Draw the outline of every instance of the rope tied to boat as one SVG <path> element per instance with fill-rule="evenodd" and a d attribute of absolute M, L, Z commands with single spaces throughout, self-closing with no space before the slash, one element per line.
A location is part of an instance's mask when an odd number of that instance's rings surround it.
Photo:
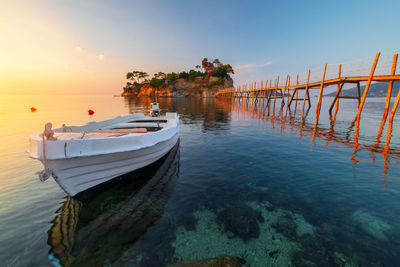
<path fill-rule="evenodd" d="M 62 132 L 72 132 L 72 128 L 67 126 L 66 124 L 62 124 Z"/>
<path fill-rule="evenodd" d="M 57 140 L 54 136 L 54 132 L 52 129 L 52 124 L 53 123 L 49 122 L 45 124 L 45 128 L 42 134 L 42 152 L 43 160 L 44 170 L 41 171 L 36 173 L 39 177 L 40 181 L 44 182 L 45 181 L 51 176 L 56 177 L 50 168 L 47 167 L 46 148 L 46 140 Z"/>

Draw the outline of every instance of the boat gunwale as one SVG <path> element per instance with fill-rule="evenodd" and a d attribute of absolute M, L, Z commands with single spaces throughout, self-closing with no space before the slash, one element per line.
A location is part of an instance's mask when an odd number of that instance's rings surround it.
<path fill-rule="evenodd" d="M 169 131 L 175 128 L 179 128 L 179 116 L 175 111 L 173 117 L 164 117 L 164 120 L 167 120 L 167 125 L 158 131 L 151 132 L 145 133 L 135 133 L 118 136 L 100 138 L 84 139 L 57 140 L 49 142 L 54 142 L 53 144 L 57 145 L 64 144 L 64 146 L 69 144 L 80 143 L 87 143 L 94 142 L 98 143 L 115 140 L 132 139 L 136 139 L 140 137 L 147 136 L 153 137 L 157 135 L 165 134 L 165 132 Z M 53 157 L 53 156 L 46 158 L 49 160 L 62 160 L 74 158 L 78 158 L 96 156 L 100 155 L 117 153 L 121 152 L 125 152 L 137 150 L 144 148 L 153 146 L 172 137 L 163 138 L 153 143 L 153 142 L 147 145 L 145 144 L 136 145 L 135 147 L 129 147 L 129 149 L 121 149 L 113 151 L 101 151 L 93 152 L 88 155 L 84 155 L 60 157 Z M 30 141 L 32 140 L 38 143 L 38 147 L 42 141 L 41 132 L 35 132 L 30 135 Z M 29 148 L 28 150 L 29 156 L 34 159 L 43 160 L 39 152 L 37 155 L 33 155 Z M 53 129 L 56 130 L 63 129 L 61 127 Z M 130 113 L 125 117 L 129 118 Z M 77 126 L 80 127 L 87 125 L 87 124 L 80 126 Z M 115 118 L 121 118 L 120 116 Z M 96 123 L 101 123 L 101 121 Z"/>

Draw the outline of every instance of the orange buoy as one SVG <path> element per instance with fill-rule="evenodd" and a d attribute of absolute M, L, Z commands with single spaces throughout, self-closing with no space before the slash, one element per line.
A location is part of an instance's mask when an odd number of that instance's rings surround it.
<path fill-rule="evenodd" d="M 94 111 L 90 109 L 89 108 L 88 113 L 89 115 L 93 115 L 94 113 Z"/>
<path fill-rule="evenodd" d="M 34 112 L 38 110 L 34 107 L 32 107 L 30 108 L 31 112 Z"/>

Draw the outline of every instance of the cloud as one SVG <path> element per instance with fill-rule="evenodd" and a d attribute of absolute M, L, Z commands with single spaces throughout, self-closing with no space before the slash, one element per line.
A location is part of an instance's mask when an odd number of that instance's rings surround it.
<path fill-rule="evenodd" d="M 235 66 L 234 69 L 235 71 L 239 71 L 250 72 L 256 69 L 264 67 L 272 64 L 272 61 L 267 61 L 267 62 L 260 64 L 248 64 Z"/>
<path fill-rule="evenodd" d="M 96 56 L 97 59 L 102 60 L 106 57 L 104 56 L 106 55 L 100 54 Z"/>
<path fill-rule="evenodd" d="M 76 46 L 75 49 L 78 53 L 82 53 L 88 56 L 93 57 L 93 56 L 99 60 L 103 60 L 105 59 L 105 55 L 103 54 L 97 54 L 97 55 L 93 53 L 91 53 L 88 51 L 84 51 L 80 46 Z"/>

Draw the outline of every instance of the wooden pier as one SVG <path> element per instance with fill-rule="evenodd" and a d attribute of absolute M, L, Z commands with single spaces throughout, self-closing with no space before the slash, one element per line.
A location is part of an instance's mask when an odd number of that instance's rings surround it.
<path fill-rule="evenodd" d="M 307 79 L 305 83 L 299 84 L 299 75 L 297 74 L 295 85 L 291 84 L 291 76 L 287 74 L 284 85 L 279 85 L 279 76 L 274 79 L 258 82 L 221 90 L 214 95 L 218 98 L 233 99 L 234 98 L 256 104 L 265 103 L 269 110 L 271 105 L 275 115 L 275 108 L 277 99 L 280 99 L 280 107 L 282 111 L 286 104 L 286 111 L 291 108 L 293 101 L 302 101 L 302 118 L 304 115 L 305 105 L 307 104 L 309 109 L 311 107 L 310 94 L 310 90 L 319 90 L 315 116 L 315 126 L 318 125 L 324 91 L 324 88 L 328 86 L 337 85 L 337 89 L 336 94 L 329 108 L 329 113 L 332 117 L 332 111 L 336 104 L 335 117 L 339 107 L 339 99 L 353 99 L 358 101 L 358 105 L 356 125 L 356 129 L 358 128 L 360 119 L 370 86 L 372 82 L 388 82 L 388 88 L 385 106 L 385 111 L 381 122 L 385 124 L 389 111 L 390 103 L 392 95 L 393 81 L 400 81 L 400 75 L 395 75 L 397 64 L 398 54 L 394 54 L 391 66 L 391 71 L 386 75 L 374 75 L 381 54 L 377 52 L 368 75 L 362 76 L 342 76 L 342 64 L 338 64 L 337 75 L 335 78 L 326 79 L 327 64 L 324 65 L 322 74 L 319 81 L 310 81 L 311 70 L 308 70 Z M 357 97 L 341 96 L 342 89 L 345 84 L 355 84 L 357 87 Z M 400 101 L 400 89 L 389 116 L 389 122 L 392 123 L 395 114 Z M 367 82 L 362 97 L 360 90 L 360 82 Z M 299 91 L 303 91 L 303 97 L 299 97 Z"/>
<path fill-rule="evenodd" d="M 336 66 L 337 74 L 333 77 L 326 79 L 327 63 L 323 68 L 318 81 L 310 81 L 311 70 L 307 71 L 305 82 L 299 83 L 299 75 L 286 76 L 284 85 L 279 85 L 280 76 L 266 81 L 256 82 L 219 91 L 215 96 L 218 102 L 223 103 L 233 109 L 238 108 L 240 112 L 249 112 L 263 121 L 269 121 L 274 129 L 274 124 L 281 124 L 281 132 L 284 128 L 283 125 L 290 125 L 290 131 L 297 127 L 300 138 L 304 135 L 311 135 L 313 145 L 316 137 L 330 142 L 342 143 L 354 149 L 351 158 L 351 164 L 358 164 L 357 153 L 361 150 L 370 151 L 371 157 L 375 162 L 375 153 L 381 154 L 384 159 L 383 178 L 385 182 L 389 166 L 389 155 L 400 157 L 399 149 L 390 149 L 389 145 L 391 141 L 394 117 L 400 103 L 400 90 L 399 90 L 392 106 L 391 101 L 394 81 L 400 81 L 400 75 L 396 73 L 398 54 L 386 59 L 386 69 L 388 73 L 375 75 L 377 67 L 381 54 L 377 53 L 370 68 L 366 70 L 369 75 L 343 75 L 341 63 Z M 384 110 L 380 126 L 377 131 L 376 142 L 372 144 L 360 144 L 359 140 L 360 134 L 360 122 L 363 109 L 372 82 L 388 82 L 388 87 Z M 356 115 L 344 137 L 336 134 L 334 129 L 337 112 L 340 108 L 339 99 L 350 99 L 357 100 L 357 106 Z M 324 92 L 324 87 L 336 85 L 336 93 L 329 107 L 330 123 L 329 130 L 318 126 Z M 319 90 L 317 102 L 315 109 L 315 121 L 311 124 L 305 121 L 311 108 L 310 90 Z M 342 96 L 341 93 L 345 84 L 355 84 L 357 89 L 357 96 Z M 301 120 L 295 121 L 298 103 L 301 107 Z M 387 132 L 385 140 L 381 141 L 385 125 L 388 120 Z M 279 116 L 276 116 L 277 100 L 280 107 Z M 360 83 L 365 83 L 365 88 L 362 96 Z M 296 77 L 296 82 L 291 84 L 292 77 Z M 301 91 L 303 96 L 298 96 Z M 293 101 L 295 105 L 292 111 Z"/>

